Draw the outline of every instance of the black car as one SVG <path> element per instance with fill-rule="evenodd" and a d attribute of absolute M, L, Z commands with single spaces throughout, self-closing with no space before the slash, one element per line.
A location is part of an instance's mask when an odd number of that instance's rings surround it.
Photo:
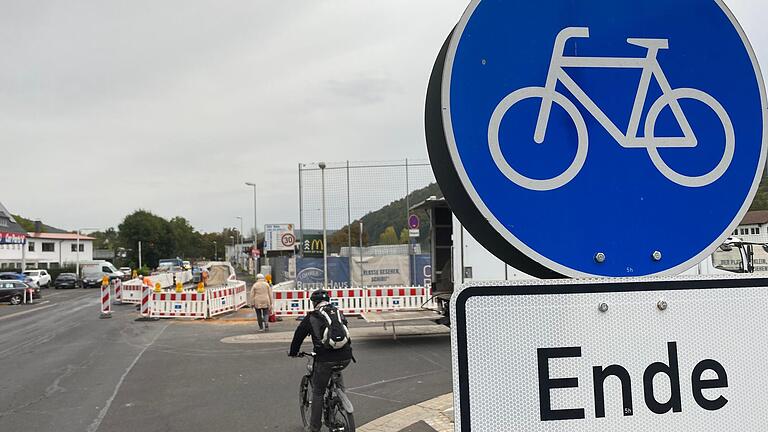
<path fill-rule="evenodd" d="M 81 282 L 81 286 L 84 288 L 96 288 L 101 287 L 104 274 L 100 272 L 96 272 L 90 273 L 83 274 Z"/>
<path fill-rule="evenodd" d="M 0 302 L 9 302 L 10 304 L 17 305 L 22 303 L 25 297 L 24 292 L 26 290 L 32 292 L 32 297 L 36 299 L 41 299 L 40 288 L 38 287 L 32 287 L 23 282 L 14 280 L 0 280 Z"/>
<path fill-rule="evenodd" d="M 56 289 L 67 288 L 76 288 L 80 285 L 76 274 L 72 273 L 62 273 L 57 276 L 54 282 L 54 286 Z"/>

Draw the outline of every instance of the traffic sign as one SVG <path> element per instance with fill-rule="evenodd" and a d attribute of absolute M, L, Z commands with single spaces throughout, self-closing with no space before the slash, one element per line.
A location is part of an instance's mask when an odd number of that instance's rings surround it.
<path fill-rule="evenodd" d="M 736 228 L 752 202 L 766 162 L 766 98 L 763 80 L 753 50 L 737 21 L 721 0 L 649 0 L 640 5 L 635 2 L 556 0 L 548 3 L 512 1 L 496 2 L 473 0 L 443 49 L 432 74 L 427 103 L 427 132 L 430 157 L 442 190 L 461 223 L 491 252 L 529 274 L 542 277 L 632 276 L 677 274 L 701 262 Z"/>
<path fill-rule="evenodd" d="M 411 214 L 408 220 L 408 224 L 410 229 L 419 229 L 420 227 L 420 218 L 415 214 Z"/>
<path fill-rule="evenodd" d="M 640 432 L 673 431 L 734 431 L 755 432 L 764 430 L 768 415 L 768 402 L 763 395 L 768 383 L 762 360 L 768 353 L 768 333 L 754 330 L 768 327 L 768 279 L 696 280 L 678 278 L 651 281 L 637 278 L 608 283 L 587 283 L 570 281 L 551 283 L 536 281 L 510 286 L 508 281 L 467 287 L 452 297 L 451 311 L 456 431 L 624 431 Z"/>

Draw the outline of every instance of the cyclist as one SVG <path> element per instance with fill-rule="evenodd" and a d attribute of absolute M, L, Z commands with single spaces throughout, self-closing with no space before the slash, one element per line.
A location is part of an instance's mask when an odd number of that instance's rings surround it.
<path fill-rule="evenodd" d="M 347 367 L 353 359 L 351 344 L 348 340 L 341 348 L 330 348 L 323 341 L 327 326 L 327 321 L 322 315 L 322 311 L 327 311 L 329 307 L 334 309 L 330 304 L 330 296 L 325 290 L 319 290 L 312 293 L 310 297 L 314 310 L 308 313 L 295 332 L 288 356 L 294 357 L 298 356 L 301 345 L 307 336 L 311 336 L 315 354 L 314 370 L 312 378 L 312 387 L 313 391 L 311 409 L 310 431 L 315 432 L 320 431 L 322 424 L 322 416 L 324 395 L 334 371 L 339 371 Z M 347 319 L 339 313 L 343 325 L 347 326 Z M 343 389 L 343 381 L 340 380 L 339 384 Z"/>

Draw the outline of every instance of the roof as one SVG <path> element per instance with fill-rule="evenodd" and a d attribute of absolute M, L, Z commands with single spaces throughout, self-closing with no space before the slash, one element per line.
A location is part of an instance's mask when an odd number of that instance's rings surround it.
<path fill-rule="evenodd" d="M 16 221 L 13 216 L 1 202 L 0 205 L 0 218 L 8 219 L 8 227 L 0 227 L 0 232 L 12 233 L 21 234 L 26 234 L 26 232 Z"/>
<path fill-rule="evenodd" d="M 425 200 L 410 207 L 410 211 L 426 210 L 438 207 L 450 207 L 445 199 L 446 198 L 432 196 Z"/>
<path fill-rule="evenodd" d="M 34 239 L 39 239 L 62 240 L 76 240 L 78 239 L 78 235 L 74 233 L 33 233 L 28 233 L 29 238 Z M 82 235 L 79 236 L 80 241 L 91 241 L 95 240 L 95 238 Z"/>
<path fill-rule="evenodd" d="M 741 225 L 747 225 L 764 224 L 768 223 L 768 210 L 760 210 L 758 211 L 750 211 L 746 214 L 741 222 Z"/>

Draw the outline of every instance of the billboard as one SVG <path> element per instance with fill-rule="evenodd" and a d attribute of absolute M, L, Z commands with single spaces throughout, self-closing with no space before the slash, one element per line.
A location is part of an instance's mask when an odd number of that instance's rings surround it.
<path fill-rule="evenodd" d="M 387 255 L 383 256 L 361 257 L 351 257 L 352 265 L 352 281 L 354 286 L 363 286 L 367 287 L 384 286 L 410 286 L 409 273 L 409 256 L 405 255 Z"/>
<path fill-rule="evenodd" d="M 264 250 L 268 252 L 273 251 L 294 251 L 294 247 L 296 243 L 296 237 L 293 224 L 267 224 L 265 227 Z"/>
<path fill-rule="evenodd" d="M 313 290 L 323 288 L 324 282 L 324 267 L 322 258 L 298 258 L 296 261 L 296 287 L 300 290 Z M 343 257 L 328 257 L 328 285 L 329 289 L 341 289 L 350 287 L 350 268 L 348 259 Z"/>
<path fill-rule="evenodd" d="M 26 244 L 26 235 L 22 233 L 16 233 L 0 232 L 0 244 Z"/>
<path fill-rule="evenodd" d="M 412 280 L 414 286 L 423 286 L 427 287 L 431 286 L 432 272 L 432 262 L 430 254 L 420 254 L 414 255 L 411 259 L 413 264 L 413 271 Z"/>
<path fill-rule="evenodd" d="M 303 234 L 302 251 L 302 255 L 305 257 L 317 257 L 322 258 L 324 251 L 324 243 L 322 235 L 314 234 Z"/>

